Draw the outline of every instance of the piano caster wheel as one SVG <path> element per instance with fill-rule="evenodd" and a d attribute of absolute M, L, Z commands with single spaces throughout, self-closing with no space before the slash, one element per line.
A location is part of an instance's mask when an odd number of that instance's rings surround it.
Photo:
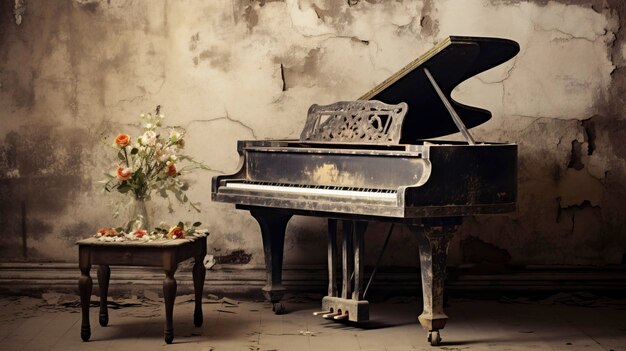
<path fill-rule="evenodd" d="M 272 310 L 276 315 L 286 314 L 286 309 L 282 303 L 280 302 L 275 302 L 277 303 L 273 303 Z"/>
<path fill-rule="evenodd" d="M 428 333 L 428 337 L 427 338 L 431 345 L 432 346 L 439 346 L 441 343 L 441 338 L 438 330 L 436 330 Z"/>

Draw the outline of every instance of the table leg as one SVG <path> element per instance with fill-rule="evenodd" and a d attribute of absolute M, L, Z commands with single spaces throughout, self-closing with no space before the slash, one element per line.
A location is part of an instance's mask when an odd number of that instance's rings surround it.
<path fill-rule="evenodd" d="M 109 321 L 108 314 L 107 303 L 108 291 L 110 275 L 110 267 L 107 265 L 99 265 L 97 276 L 100 293 L 100 303 L 99 322 L 102 327 L 107 326 Z"/>
<path fill-rule="evenodd" d="M 164 336 L 166 343 L 171 344 L 173 340 L 174 336 L 173 329 L 173 311 L 174 303 L 176 295 L 177 284 L 174 275 L 176 267 L 168 269 L 165 269 L 165 274 L 166 276 L 163 282 L 163 291 L 166 315 L 166 321 L 165 325 Z"/>
<path fill-rule="evenodd" d="M 90 251 L 88 247 L 79 247 L 79 266 L 81 273 L 79 280 L 79 291 L 81 303 L 82 318 L 81 329 L 81 337 L 83 341 L 88 341 L 91 335 L 89 317 L 89 308 L 92 289 L 92 279 L 90 276 L 91 262 Z"/>
<path fill-rule="evenodd" d="M 194 321 L 194 325 L 198 327 L 202 326 L 203 322 L 202 301 L 203 289 L 205 280 L 206 270 L 203 264 L 203 260 L 204 256 L 200 255 L 195 257 L 195 263 L 192 270 L 194 287 L 195 298 Z"/>

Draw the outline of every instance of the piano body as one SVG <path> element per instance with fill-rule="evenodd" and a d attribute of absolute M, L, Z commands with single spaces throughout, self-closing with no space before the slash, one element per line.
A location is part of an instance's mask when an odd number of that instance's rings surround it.
<path fill-rule="evenodd" d="M 360 321 L 369 319 L 368 303 L 364 298 L 364 232 L 369 221 L 381 221 L 406 225 L 416 234 L 419 249 L 424 306 L 419 321 L 428 332 L 428 339 L 433 346 L 440 343 L 440 331 L 448 319 L 443 310 L 443 295 L 448 244 L 463 216 L 511 212 L 515 209 L 517 185 L 517 144 L 475 142 L 467 129 L 485 123 L 491 116 L 489 111 L 460 104 L 450 98 L 451 90 L 464 80 L 511 59 L 520 50 L 517 43 L 507 39 L 472 37 L 450 37 L 356 100 L 324 106 L 312 105 L 300 140 L 269 140 L 239 141 L 237 145 L 240 161 L 236 174 L 215 176 L 212 182 L 212 201 L 235 203 L 238 209 L 248 210 L 258 222 L 262 234 L 268 283 L 262 289 L 266 298 L 273 303 L 275 313 L 284 312 L 280 300 L 285 292 L 281 279 L 285 229 L 292 215 L 328 217 L 328 252 L 329 278 L 328 295 L 321 301 L 324 318 Z M 431 140 L 460 131 L 467 140 L 462 142 Z M 337 287 L 338 237 L 341 237 L 341 289 Z"/>

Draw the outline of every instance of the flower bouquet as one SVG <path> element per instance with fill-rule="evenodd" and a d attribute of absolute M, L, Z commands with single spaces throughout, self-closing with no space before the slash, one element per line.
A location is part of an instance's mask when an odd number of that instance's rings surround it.
<path fill-rule="evenodd" d="M 184 175 L 197 168 L 208 169 L 204 165 L 183 154 L 185 130 L 178 128 L 172 128 L 165 132 L 161 130 L 165 116 L 160 113 L 160 106 L 156 106 L 155 114 L 149 113 L 138 116 L 142 121 L 143 133 L 135 138 L 125 133 L 120 133 L 115 139 L 113 146 L 117 152 L 117 161 L 111 171 L 105 173 L 104 189 L 108 192 L 116 189 L 119 193 L 131 195 L 131 212 L 129 220 L 126 226 L 117 228 L 105 228 L 100 230 L 96 236 L 103 237 L 126 237 L 133 232 L 136 239 L 155 238 L 159 236 L 175 238 L 182 235 L 170 234 L 176 227 L 188 234 L 197 231 L 197 223 L 185 226 L 182 222 L 172 228 L 159 226 L 153 229 L 150 225 L 150 220 L 145 202 L 149 199 L 153 191 L 168 200 L 168 207 L 171 213 L 173 209 L 169 194 L 173 194 L 178 201 L 189 206 L 199 212 L 198 204 L 190 201 L 185 193 L 188 188 L 188 183 L 184 181 Z M 117 205 L 114 217 L 119 215 L 121 204 Z"/>

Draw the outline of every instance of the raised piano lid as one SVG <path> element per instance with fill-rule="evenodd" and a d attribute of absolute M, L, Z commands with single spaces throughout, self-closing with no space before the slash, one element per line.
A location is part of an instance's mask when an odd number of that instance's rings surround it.
<path fill-rule="evenodd" d="M 459 132 L 450 115 L 426 76 L 422 68 L 427 68 L 434 77 L 440 87 L 468 129 L 488 121 L 492 114 L 487 110 L 461 104 L 450 98 L 451 91 L 462 82 L 471 77 L 507 61 L 519 53 L 519 46 L 515 41 L 498 38 L 451 36 L 414 61 L 409 64 L 364 95 L 358 100 L 378 100 L 390 104 L 405 102 L 410 106 L 404 120 L 400 142 L 413 145 L 417 140 L 439 137 Z"/>

